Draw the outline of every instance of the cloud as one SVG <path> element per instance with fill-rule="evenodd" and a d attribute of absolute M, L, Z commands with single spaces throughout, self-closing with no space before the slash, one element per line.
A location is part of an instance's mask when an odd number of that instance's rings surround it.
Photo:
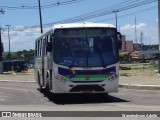
<path fill-rule="evenodd" d="M 135 25 L 125 24 L 127 25 L 125 25 L 122 27 L 121 28 L 122 30 L 131 29 L 135 29 Z M 144 23 L 138 23 L 140 24 L 136 25 L 137 29 L 142 28 L 144 28 L 148 25 Z"/>
<path fill-rule="evenodd" d="M 18 26 L 14 28 L 14 30 L 11 29 L 10 32 L 10 44 L 12 53 L 14 51 L 25 50 L 34 49 L 35 47 L 35 39 L 40 36 L 40 28 L 31 28 L 23 30 L 23 26 Z M 146 23 L 139 23 L 136 25 L 137 29 L 137 42 L 140 43 L 140 35 L 141 31 L 143 32 L 144 36 L 143 35 L 144 43 L 146 44 L 150 44 L 150 39 L 152 44 L 158 44 L 158 31 L 157 27 L 147 25 Z M 126 35 L 126 39 L 129 40 L 133 40 L 135 43 L 135 25 L 127 24 L 120 28 L 120 32 L 124 35 Z M 2 35 L 2 40 L 4 44 L 4 51 L 8 51 L 9 47 L 8 36 L 8 32 L 9 31 L 5 30 Z M 50 27 L 44 27 L 44 32 L 50 29 Z"/>
<path fill-rule="evenodd" d="M 151 44 L 149 43 L 154 44 L 158 44 L 158 29 L 156 27 L 147 25 L 146 23 L 139 23 L 136 25 L 137 31 L 137 43 L 140 43 L 141 35 L 140 35 L 142 31 L 143 33 L 143 43 L 146 44 Z M 120 28 L 121 33 L 124 35 L 126 35 L 126 39 L 129 40 L 133 40 L 134 44 L 135 42 L 135 25 L 127 24 L 123 26 Z"/>
<path fill-rule="evenodd" d="M 18 26 L 13 29 L 15 30 L 10 30 L 10 42 L 11 52 L 19 51 L 21 50 L 25 50 L 34 49 L 35 47 L 35 39 L 39 37 L 41 35 L 40 32 L 40 28 L 32 28 L 23 30 L 23 28 L 22 30 L 23 26 Z M 2 35 L 2 41 L 4 45 L 4 51 L 8 51 L 9 47 L 8 33 L 7 29 Z M 50 29 L 51 28 L 46 27 L 46 29 L 44 26 L 44 31 L 46 31 Z"/>
<path fill-rule="evenodd" d="M 156 20 L 158 23 L 158 18 Z"/>

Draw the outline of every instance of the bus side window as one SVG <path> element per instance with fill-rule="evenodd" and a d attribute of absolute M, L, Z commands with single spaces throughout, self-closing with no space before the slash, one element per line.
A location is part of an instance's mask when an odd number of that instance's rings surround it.
<path fill-rule="evenodd" d="M 45 38 L 46 40 L 45 36 L 42 40 L 42 51 L 41 55 L 44 56 L 46 54 L 44 53 L 45 51 L 44 47 L 45 43 Z"/>
<path fill-rule="evenodd" d="M 46 44 L 45 48 L 45 52 L 47 56 L 48 50 L 47 49 L 48 43 L 50 40 L 50 35 L 48 35 L 46 41 L 45 46 Z"/>
<path fill-rule="evenodd" d="M 44 56 L 48 55 L 47 54 L 46 45 L 47 47 L 48 36 L 45 36 L 43 43 L 44 47 Z"/>
<path fill-rule="evenodd" d="M 47 52 L 51 52 L 52 50 L 53 37 L 53 35 L 50 35 L 50 36 L 47 43 L 47 49 L 46 47 Z"/>
<path fill-rule="evenodd" d="M 41 44 L 40 46 L 41 42 L 39 39 L 38 45 L 39 43 L 38 55 L 40 58 L 40 48 Z"/>
<path fill-rule="evenodd" d="M 42 47 L 41 56 L 45 56 L 45 45 L 46 37 L 43 37 L 42 42 Z"/>
<path fill-rule="evenodd" d="M 37 41 L 35 44 L 35 57 L 37 57 Z"/>
<path fill-rule="evenodd" d="M 38 58 L 40 56 L 39 52 L 40 54 L 40 40 L 38 40 L 37 43 L 38 45 L 37 54 Z"/>
<path fill-rule="evenodd" d="M 41 58 L 42 54 L 42 38 L 40 41 L 40 50 L 39 48 L 40 52 L 39 55 Z"/>

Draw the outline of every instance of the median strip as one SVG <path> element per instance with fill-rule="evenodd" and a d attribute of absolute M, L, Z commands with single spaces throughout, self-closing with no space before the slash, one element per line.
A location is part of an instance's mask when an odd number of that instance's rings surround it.
<path fill-rule="evenodd" d="M 132 84 L 119 84 L 119 88 L 133 89 L 144 90 L 160 90 L 160 85 L 146 85 Z"/>
<path fill-rule="evenodd" d="M 26 81 L 14 80 L 0 80 L 0 82 L 13 82 L 26 83 L 36 83 L 36 81 Z"/>

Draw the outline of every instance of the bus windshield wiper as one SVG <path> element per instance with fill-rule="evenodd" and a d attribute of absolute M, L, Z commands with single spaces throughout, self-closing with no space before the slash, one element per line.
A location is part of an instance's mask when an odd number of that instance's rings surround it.
<path fill-rule="evenodd" d="M 74 65 L 78 57 L 79 56 L 75 56 L 73 60 L 72 61 L 71 66 L 70 64 L 69 68 L 72 68 Z"/>
<path fill-rule="evenodd" d="M 102 55 L 102 50 L 101 52 L 100 48 L 97 48 L 97 50 L 100 60 L 102 64 L 102 67 L 105 68 L 108 66 L 106 65 Z"/>

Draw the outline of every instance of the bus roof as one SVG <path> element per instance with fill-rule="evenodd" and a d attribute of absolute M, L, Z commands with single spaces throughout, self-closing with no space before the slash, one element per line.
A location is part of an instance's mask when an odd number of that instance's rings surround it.
<path fill-rule="evenodd" d="M 43 38 L 45 35 L 55 30 L 55 29 L 64 28 L 80 28 L 95 27 L 100 27 L 105 28 L 103 27 L 111 28 L 115 28 L 115 26 L 111 24 L 101 23 L 86 22 L 82 22 L 84 23 L 72 23 L 60 24 L 56 24 L 51 27 L 53 28 L 48 31 L 42 34 L 41 35 L 41 36 L 36 39 L 36 41 Z"/>
<path fill-rule="evenodd" d="M 103 27 L 114 28 L 116 27 L 111 24 L 101 23 L 84 22 L 82 23 L 75 23 L 61 24 L 57 24 L 53 26 L 53 30 L 59 28 L 81 28 L 94 27 Z"/>

